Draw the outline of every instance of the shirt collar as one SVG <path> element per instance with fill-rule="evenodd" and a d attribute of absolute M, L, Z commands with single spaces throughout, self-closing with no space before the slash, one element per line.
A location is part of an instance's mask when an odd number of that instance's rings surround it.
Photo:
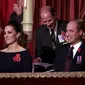
<path fill-rule="evenodd" d="M 76 49 L 77 50 L 80 46 L 82 43 L 82 41 L 78 42 L 77 44 L 73 45 L 74 49 Z M 72 46 L 72 45 L 71 44 L 71 46 Z"/>

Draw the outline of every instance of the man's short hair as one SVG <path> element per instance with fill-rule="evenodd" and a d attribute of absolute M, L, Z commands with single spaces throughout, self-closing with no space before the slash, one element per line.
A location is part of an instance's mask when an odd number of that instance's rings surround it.
<path fill-rule="evenodd" d="M 77 29 L 80 30 L 84 31 L 84 21 L 80 19 L 77 19 L 75 20 L 77 24 Z"/>
<path fill-rule="evenodd" d="M 53 9 L 51 6 L 45 6 L 41 8 L 40 12 L 43 10 L 48 10 L 52 15 L 53 17 L 55 13 L 54 7 Z"/>
<path fill-rule="evenodd" d="M 84 20 L 80 19 L 75 19 L 70 21 L 75 21 L 77 23 L 77 27 L 78 31 L 80 30 L 84 31 Z"/>

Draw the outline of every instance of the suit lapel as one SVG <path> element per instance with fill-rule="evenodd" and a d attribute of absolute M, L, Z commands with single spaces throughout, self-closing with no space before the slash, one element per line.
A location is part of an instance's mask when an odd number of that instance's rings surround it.
<path fill-rule="evenodd" d="M 51 38 L 49 29 L 44 25 L 43 26 L 43 30 L 44 28 L 43 34 L 44 32 L 43 36 L 44 34 L 43 40 L 42 44 L 43 42 L 43 46 L 48 46 L 52 48 L 53 47 L 52 44 L 52 39 Z M 45 37 L 45 38 L 44 39 L 44 37 Z"/>
<path fill-rule="evenodd" d="M 60 23 L 59 19 L 57 22 L 58 23 L 57 28 L 57 35 L 61 34 Z"/>
<path fill-rule="evenodd" d="M 56 35 L 57 33 L 56 38 L 56 43 L 59 43 L 58 35 L 62 34 L 61 33 L 60 26 L 59 28 L 60 24 L 60 21 L 58 19 L 56 22 L 57 26 L 56 27 Z"/>

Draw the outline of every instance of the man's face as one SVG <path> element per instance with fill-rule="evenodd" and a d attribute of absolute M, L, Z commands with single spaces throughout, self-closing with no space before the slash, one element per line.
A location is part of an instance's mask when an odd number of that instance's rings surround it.
<path fill-rule="evenodd" d="M 53 16 L 52 15 L 50 12 L 44 12 L 46 13 L 41 13 L 41 17 L 42 23 L 48 27 L 49 29 L 53 29 L 55 26 L 55 17 Z"/>
<path fill-rule="evenodd" d="M 82 30 L 78 30 L 77 27 L 77 23 L 74 21 L 72 21 L 67 24 L 66 33 L 66 41 L 71 44 L 73 45 L 80 41 L 82 33 Z"/>

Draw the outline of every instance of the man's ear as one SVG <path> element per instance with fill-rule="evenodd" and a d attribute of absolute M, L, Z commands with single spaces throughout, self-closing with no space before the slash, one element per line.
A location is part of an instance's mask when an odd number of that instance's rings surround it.
<path fill-rule="evenodd" d="M 54 16 L 56 19 L 56 12 L 54 12 Z"/>
<path fill-rule="evenodd" d="M 83 35 L 83 31 L 81 29 L 79 32 L 79 35 Z"/>

